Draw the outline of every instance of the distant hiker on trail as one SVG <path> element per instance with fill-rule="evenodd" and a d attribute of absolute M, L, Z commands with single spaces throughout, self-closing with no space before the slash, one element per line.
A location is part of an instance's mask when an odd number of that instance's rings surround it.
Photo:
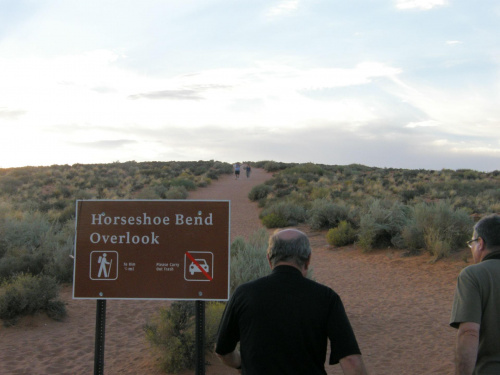
<path fill-rule="evenodd" d="M 239 179 L 240 174 L 240 170 L 241 166 L 240 163 L 235 163 L 233 167 L 234 167 L 235 179 Z"/>
<path fill-rule="evenodd" d="M 246 171 L 246 177 L 248 178 L 250 177 L 251 169 L 250 165 L 248 164 L 247 164 L 245 169 Z"/>
<path fill-rule="evenodd" d="M 224 364 L 239 370 L 245 375 L 326 375 L 325 367 L 328 339 L 331 343 L 330 366 L 339 363 L 345 375 L 367 375 L 358 344 L 341 300 L 338 294 L 330 288 L 306 278 L 311 258 L 311 249 L 309 240 L 303 232 L 295 229 L 285 229 L 274 233 L 270 238 L 267 253 L 267 258 L 272 270 L 272 274 L 241 285 L 235 291 L 226 306 L 219 328 L 215 351 Z M 241 350 L 236 349 L 239 341 Z"/>
<path fill-rule="evenodd" d="M 479 375 L 500 374 L 500 215 L 494 214 L 483 218 L 475 224 L 472 237 L 467 243 L 471 250 L 473 259 L 475 264 L 468 266 L 461 271 L 458 277 L 450 321 L 451 326 L 458 329 L 456 345 L 455 364 L 455 375 Z"/>

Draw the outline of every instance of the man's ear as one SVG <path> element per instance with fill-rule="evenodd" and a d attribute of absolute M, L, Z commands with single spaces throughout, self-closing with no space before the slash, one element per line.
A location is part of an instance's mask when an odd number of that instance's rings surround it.
<path fill-rule="evenodd" d="M 267 253 L 266 257 L 270 266 L 271 269 L 273 269 L 272 263 L 271 262 L 269 258 L 269 256 Z"/>
<path fill-rule="evenodd" d="M 308 270 L 310 264 L 311 258 L 311 256 L 310 255 L 308 259 L 305 263 L 304 268 L 306 270 Z"/>

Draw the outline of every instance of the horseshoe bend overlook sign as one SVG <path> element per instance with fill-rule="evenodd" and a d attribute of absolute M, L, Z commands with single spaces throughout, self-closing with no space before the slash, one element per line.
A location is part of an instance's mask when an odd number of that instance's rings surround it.
<path fill-rule="evenodd" d="M 76 234 L 74 263 L 73 298 L 78 299 L 165 299 L 188 300 L 227 300 L 229 296 L 230 201 L 162 200 L 86 200 L 76 202 Z"/>

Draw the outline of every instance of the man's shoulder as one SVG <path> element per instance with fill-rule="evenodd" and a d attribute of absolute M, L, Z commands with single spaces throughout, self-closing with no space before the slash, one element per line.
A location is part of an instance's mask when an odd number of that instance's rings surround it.
<path fill-rule="evenodd" d="M 467 266 L 461 270 L 460 274 L 471 274 L 475 273 L 482 272 L 487 269 L 496 268 L 500 269 L 500 261 L 496 260 L 487 260 L 478 263 L 472 264 Z"/>

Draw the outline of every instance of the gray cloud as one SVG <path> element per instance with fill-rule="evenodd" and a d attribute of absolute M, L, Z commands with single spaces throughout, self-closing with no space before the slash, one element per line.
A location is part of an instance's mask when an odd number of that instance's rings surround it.
<path fill-rule="evenodd" d="M 137 143 L 137 141 L 133 140 L 122 139 L 119 139 L 115 140 L 103 140 L 92 142 L 74 142 L 73 144 L 77 146 L 89 148 L 100 149 L 108 150 L 109 149 L 115 149 L 120 148 L 126 145 L 131 144 Z"/>
<path fill-rule="evenodd" d="M 181 100 L 202 100 L 206 99 L 200 94 L 203 92 L 209 90 L 230 88 L 231 87 L 226 85 L 212 84 L 200 84 L 198 85 L 192 85 L 188 88 L 175 90 L 166 90 L 156 91 L 145 93 L 134 94 L 129 96 L 130 99 L 158 99 Z"/>

